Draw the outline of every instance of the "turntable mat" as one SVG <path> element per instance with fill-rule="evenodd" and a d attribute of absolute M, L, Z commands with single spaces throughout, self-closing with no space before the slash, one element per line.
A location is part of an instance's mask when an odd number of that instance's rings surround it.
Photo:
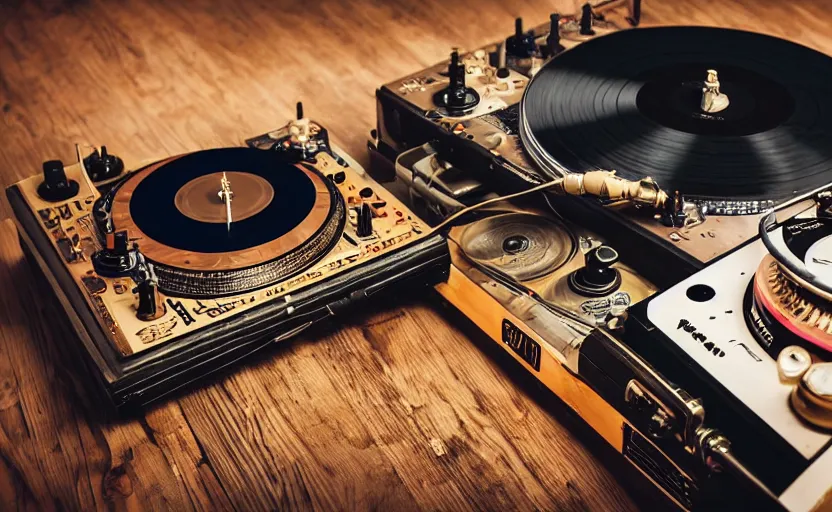
<path fill-rule="evenodd" d="M 665 190 L 678 190 L 687 196 L 744 200 L 780 199 L 830 182 L 832 173 L 832 59 L 814 50 L 780 39 L 748 32 L 700 27 L 660 27 L 624 31 L 594 39 L 564 53 L 545 65 L 528 86 L 522 109 L 529 131 L 545 152 L 570 171 L 583 172 L 599 168 L 617 170 L 621 176 L 631 179 L 652 176 Z M 699 106 L 706 69 L 717 69 L 722 90 L 731 100 L 727 109 L 714 115 L 702 115 Z"/>

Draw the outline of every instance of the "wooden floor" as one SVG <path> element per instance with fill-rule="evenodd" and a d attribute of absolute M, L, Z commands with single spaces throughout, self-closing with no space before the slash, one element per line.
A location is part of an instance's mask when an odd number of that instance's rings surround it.
<path fill-rule="evenodd" d="M 367 312 L 350 323 L 318 329 L 131 421 L 108 420 L 89 398 L 66 353 L 74 341 L 48 291 L 22 257 L 11 221 L 0 222 L 0 497 L 3 509 L 273 509 L 280 508 L 363 509 L 622 510 L 654 507 L 654 492 L 564 406 L 536 386 L 469 324 L 430 295 L 409 298 L 380 311 Z M 283 123 L 301 98 L 309 115 L 327 125 L 337 141 L 360 162 L 367 163 L 365 141 L 375 121 L 373 90 L 381 84 L 445 58 L 451 46 L 476 47 L 510 33 L 515 15 L 542 24 L 553 10 L 570 11 L 578 2 L 480 0 L 354 1 L 195 0 L 191 1 L 0 1 L 0 185 L 5 187 L 38 171 L 43 159 L 61 157 L 69 161 L 75 141 L 103 144 L 129 162 L 207 147 L 235 144 Z M 832 2 L 825 0 L 648 0 L 644 9 L 644 24 L 703 24 L 738 27 L 773 33 L 831 53 Z M 8 203 L 1 202 L 0 219 L 9 217 Z"/>

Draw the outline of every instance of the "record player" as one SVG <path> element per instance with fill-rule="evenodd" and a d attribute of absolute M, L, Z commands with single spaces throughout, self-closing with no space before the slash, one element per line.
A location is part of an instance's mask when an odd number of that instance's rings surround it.
<path fill-rule="evenodd" d="M 518 19 L 513 36 L 469 53 L 454 50 L 450 60 L 383 86 L 377 92 L 378 126 L 369 145 L 374 174 L 430 222 L 448 225 L 452 266 L 448 280 L 436 286 L 439 293 L 480 327 L 530 373 L 566 402 L 599 434 L 682 509 L 731 507 L 812 510 L 830 506 L 832 379 L 830 332 L 829 222 L 832 173 L 831 58 L 791 42 L 748 32 L 700 27 L 626 28 L 625 14 L 585 6 L 577 16 L 552 15 L 550 23 L 526 32 Z"/>
<path fill-rule="evenodd" d="M 172 157 L 127 172 L 123 162 L 104 148 L 77 147 L 78 163 L 66 166 L 59 161 L 44 162 L 43 175 L 23 180 L 7 190 L 25 253 L 39 266 L 68 314 L 91 372 L 119 412 L 141 407 L 254 352 L 297 333 L 313 323 L 344 312 L 357 303 L 389 289 L 433 284 L 447 274 L 447 247 L 442 235 L 432 232 L 400 202 L 371 179 L 356 162 L 331 143 L 325 127 L 304 117 L 299 103 L 297 119 L 277 130 L 246 141 L 247 146 L 204 150 Z"/>

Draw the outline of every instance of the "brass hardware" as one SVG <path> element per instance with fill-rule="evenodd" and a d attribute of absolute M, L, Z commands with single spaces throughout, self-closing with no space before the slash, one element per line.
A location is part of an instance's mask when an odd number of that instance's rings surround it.
<path fill-rule="evenodd" d="M 791 394 L 791 403 L 799 416 L 813 425 L 826 429 L 832 429 L 832 363 L 819 363 L 811 366 L 803 375 L 800 381 Z"/>

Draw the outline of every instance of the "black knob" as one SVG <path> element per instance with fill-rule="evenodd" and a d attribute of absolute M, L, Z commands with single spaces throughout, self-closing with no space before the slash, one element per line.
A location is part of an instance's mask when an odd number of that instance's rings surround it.
<path fill-rule="evenodd" d="M 137 293 L 139 300 L 136 316 L 141 320 L 147 321 L 159 318 L 165 314 L 165 307 L 158 292 L 158 286 L 155 279 L 145 279 L 137 284 L 136 288 L 132 292 Z"/>
<path fill-rule="evenodd" d="M 435 94 L 433 99 L 435 104 L 440 107 L 444 107 L 450 115 L 463 115 L 473 110 L 480 101 L 479 94 L 473 89 L 466 86 L 465 75 L 466 77 L 465 68 L 459 64 L 459 56 L 458 51 L 454 50 L 451 55 L 448 71 L 449 81 L 449 86 Z"/>
<path fill-rule="evenodd" d="M 515 33 L 506 39 L 506 51 L 508 54 L 518 58 L 529 58 L 535 53 L 536 49 L 535 39 L 532 31 L 524 32 L 522 18 L 515 19 Z"/>
<path fill-rule="evenodd" d="M 518 234 L 510 236 L 503 240 L 502 248 L 505 253 L 514 255 L 527 250 L 530 245 L 530 240 L 526 236 Z"/>
<path fill-rule="evenodd" d="M 619 254 L 611 247 L 603 245 L 589 251 L 585 256 L 586 263 L 584 267 L 569 275 L 569 285 L 575 292 L 585 296 L 594 297 L 607 295 L 617 290 L 621 283 L 621 276 L 618 270 L 612 267 L 619 259 Z"/>
<path fill-rule="evenodd" d="M 131 273 L 135 268 L 137 264 L 137 248 L 128 248 L 128 235 L 126 230 L 106 234 L 106 244 L 103 249 L 93 254 L 92 259 L 93 266 L 97 274 L 104 277 L 120 277 Z"/>
<path fill-rule="evenodd" d="M 373 234 L 372 217 L 372 211 L 368 203 L 364 202 L 358 210 L 358 216 L 357 220 L 356 233 L 358 237 L 362 238 L 371 236 Z"/>
<path fill-rule="evenodd" d="M 124 169 L 123 161 L 117 156 L 108 153 L 106 146 L 101 146 L 100 150 L 97 150 L 84 159 L 84 165 L 92 182 L 98 182 L 108 180 L 121 174 Z"/>
<path fill-rule="evenodd" d="M 51 160 L 43 163 L 43 181 L 38 187 L 37 191 L 39 196 L 47 201 L 54 202 L 66 200 L 78 194 L 79 189 L 79 185 L 76 181 L 67 179 L 63 164 L 60 160 Z"/>
<path fill-rule="evenodd" d="M 301 121 L 304 117 L 304 113 L 303 106 L 302 102 L 298 101 L 296 105 L 296 119 Z"/>
<path fill-rule="evenodd" d="M 582 13 L 580 21 L 580 35 L 594 35 L 595 33 L 593 29 L 592 30 L 593 16 L 592 8 L 589 3 L 585 3 L 582 7 Z"/>
<path fill-rule="evenodd" d="M 547 36 L 546 52 L 547 56 L 553 56 L 564 50 L 564 48 L 560 43 L 560 16 L 557 12 L 550 15 L 550 26 L 549 33 Z"/>

